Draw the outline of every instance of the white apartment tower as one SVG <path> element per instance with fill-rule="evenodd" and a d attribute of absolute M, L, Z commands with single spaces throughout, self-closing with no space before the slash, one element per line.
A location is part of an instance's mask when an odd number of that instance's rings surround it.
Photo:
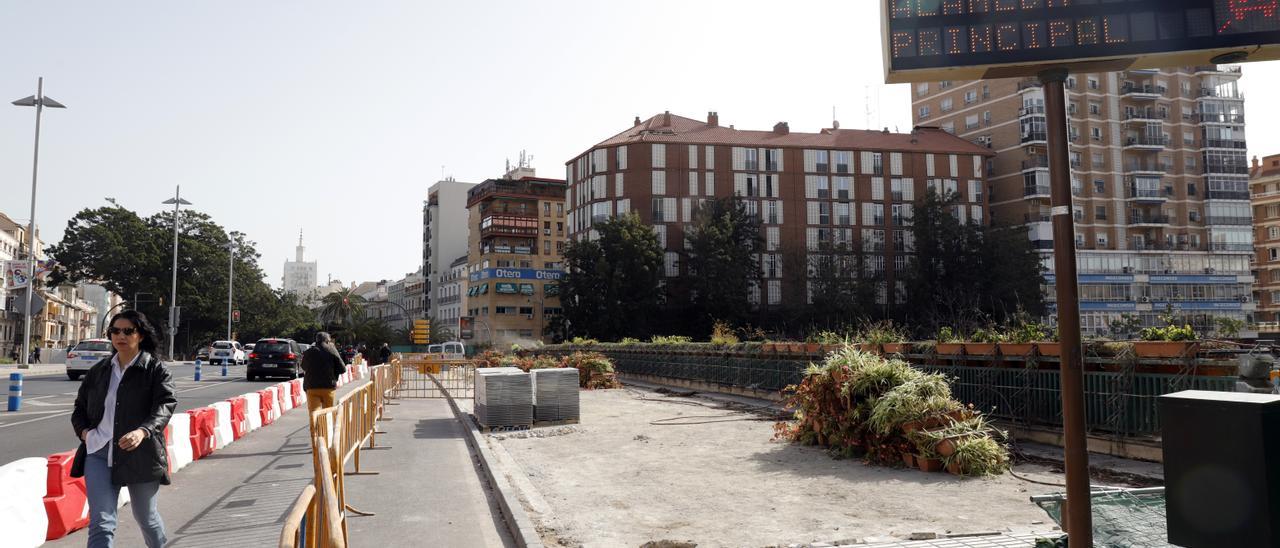
<path fill-rule="evenodd" d="M 302 235 L 300 231 L 298 244 L 295 248 L 296 252 L 295 261 L 286 261 L 284 265 L 283 288 L 286 293 L 293 293 L 299 296 L 305 304 L 314 300 L 317 289 L 317 263 L 313 261 L 309 262 L 304 260 L 304 254 L 305 248 L 302 242 Z"/>
<path fill-rule="evenodd" d="M 425 278 L 425 292 L 428 301 L 427 306 L 428 315 L 432 318 L 440 318 L 440 296 L 441 278 L 450 275 L 450 265 L 456 258 L 467 255 L 468 227 L 468 215 L 467 202 L 468 192 L 476 184 L 455 181 L 452 177 L 438 182 L 430 186 L 424 214 L 423 251 L 424 263 L 422 273 Z"/>

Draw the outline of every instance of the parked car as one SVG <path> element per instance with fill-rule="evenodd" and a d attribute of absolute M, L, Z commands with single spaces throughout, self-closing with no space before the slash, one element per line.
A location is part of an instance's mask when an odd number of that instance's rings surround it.
<path fill-rule="evenodd" d="M 243 346 L 243 350 L 247 359 L 248 354 L 252 352 L 255 347 L 255 343 L 248 343 Z"/>
<path fill-rule="evenodd" d="M 246 360 L 246 356 L 239 342 L 233 341 L 227 341 L 215 341 L 212 346 L 212 352 L 210 356 L 210 364 L 218 364 L 239 365 L 244 364 Z"/>
<path fill-rule="evenodd" d="M 111 356 L 112 346 L 109 340 L 103 339 L 87 339 L 77 344 L 66 354 L 66 372 L 70 380 L 77 380 L 94 365 L 103 359 Z"/>
<path fill-rule="evenodd" d="M 298 343 L 290 339 L 278 338 L 270 338 L 257 341 L 253 352 L 249 355 L 246 370 L 246 379 L 253 382 L 260 377 L 277 377 L 298 378 L 303 374 L 301 367 L 302 351 Z"/>
<path fill-rule="evenodd" d="M 210 354 L 212 350 L 211 346 L 207 345 L 203 346 L 197 351 L 195 359 L 200 361 L 207 362 L 209 361 Z"/>

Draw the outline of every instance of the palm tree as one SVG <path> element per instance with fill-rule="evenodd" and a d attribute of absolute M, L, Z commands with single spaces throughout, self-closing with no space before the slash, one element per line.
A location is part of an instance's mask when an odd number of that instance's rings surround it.
<path fill-rule="evenodd" d="M 322 299 L 322 306 L 319 313 L 320 320 L 326 324 L 336 325 L 342 328 L 349 328 L 365 317 L 365 309 L 366 299 L 360 295 L 354 293 L 352 288 L 344 288 L 327 295 Z"/>

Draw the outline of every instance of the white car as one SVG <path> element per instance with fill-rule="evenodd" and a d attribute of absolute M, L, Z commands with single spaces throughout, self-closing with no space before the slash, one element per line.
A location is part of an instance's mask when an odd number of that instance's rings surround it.
<path fill-rule="evenodd" d="M 224 363 L 238 365 L 244 364 L 246 360 L 246 356 L 242 346 L 237 341 L 215 341 L 212 345 L 212 350 L 209 359 L 211 364 L 220 364 Z"/>
<path fill-rule="evenodd" d="M 66 355 L 66 372 L 70 380 L 77 380 L 83 375 L 94 365 L 103 359 L 111 356 L 113 348 L 109 340 L 103 339 L 86 339 L 74 346 Z"/>

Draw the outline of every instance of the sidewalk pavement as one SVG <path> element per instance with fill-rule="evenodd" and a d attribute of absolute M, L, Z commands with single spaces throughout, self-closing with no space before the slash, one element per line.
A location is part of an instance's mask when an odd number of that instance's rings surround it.
<path fill-rule="evenodd" d="M 7 382 L 10 373 L 17 372 L 22 373 L 24 378 L 43 376 L 66 375 L 66 369 L 65 364 L 58 364 L 31 364 L 30 368 L 26 369 L 21 369 L 17 364 L 12 364 L 0 365 L 0 381 Z"/>
<path fill-rule="evenodd" d="M 346 475 L 347 504 L 354 508 L 377 515 L 367 517 L 348 514 L 349 538 L 352 546 L 514 546 L 463 438 L 464 432 L 444 400 L 401 400 L 399 405 L 387 406 L 384 416 L 390 419 L 379 423 L 378 449 L 361 450 L 361 469 L 378 475 Z M 276 546 L 285 513 L 304 486 L 314 479 L 305 409 L 288 412 L 273 424 L 256 431 L 175 474 L 173 484 L 160 490 L 160 506 L 171 546 Z M 118 546 L 143 546 L 139 529 L 128 508 L 121 509 L 116 538 Z M 83 546 L 87 536 L 83 529 L 44 546 Z M 353 383 L 338 391 L 341 395 L 360 383 Z"/>

